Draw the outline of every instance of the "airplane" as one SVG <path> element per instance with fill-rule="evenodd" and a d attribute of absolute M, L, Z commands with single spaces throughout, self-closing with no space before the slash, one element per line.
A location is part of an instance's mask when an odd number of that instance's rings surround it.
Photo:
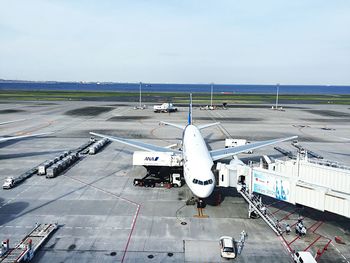
<path fill-rule="evenodd" d="M 182 141 L 182 151 L 154 145 L 133 140 L 127 139 L 91 132 L 90 134 L 100 137 L 108 138 L 109 140 L 114 141 L 147 151 L 154 152 L 158 151 L 163 152 L 173 152 L 182 154 L 183 160 L 183 172 L 185 181 L 188 186 L 194 195 L 201 199 L 206 198 L 213 192 L 215 185 L 215 179 L 213 171 L 215 161 L 244 152 L 255 149 L 290 140 L 296 139 L 299 136 L 294 136 L 283 138 L 257 142 L 231 148 L 226 148 L 209 151 L 205 142 L 200 132 L 200 130 L 220 124 L 218 123 L 214 123 L 195 126 L 192 120 L 192 94 L 190 94 L 190 101 L 188 117 L 188 122 L 186 126 L 165 122 L 161 122 L 162 124 L 171 126 L 183 130 Z"/>

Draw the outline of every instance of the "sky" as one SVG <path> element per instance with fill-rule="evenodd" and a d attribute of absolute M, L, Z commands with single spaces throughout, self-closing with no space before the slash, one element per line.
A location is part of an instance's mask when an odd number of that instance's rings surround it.
<path fill-rule="evenodd" d="M 178 0 L 174 1 L 154 0 L 30 0 L 0 0 L 0 78 L 22 80 L 93 81 L 175 83 L 260 84 L 299 84 L 350 85 L 350 1 L 346 0 L 210 0 Z"/>

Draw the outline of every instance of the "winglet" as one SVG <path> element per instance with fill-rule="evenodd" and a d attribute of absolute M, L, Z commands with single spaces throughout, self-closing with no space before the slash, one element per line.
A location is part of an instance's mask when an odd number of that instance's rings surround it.
<path fill-rule="evenodd" d="M 190 93 L 190 101 L 189 110 L 188 119 L 188 123 L 189 125 L 192 124 L 192 93 Z"/>

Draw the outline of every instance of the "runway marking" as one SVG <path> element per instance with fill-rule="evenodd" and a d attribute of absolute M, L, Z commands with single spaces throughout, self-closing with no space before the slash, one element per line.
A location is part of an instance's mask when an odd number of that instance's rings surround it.
<path fill-rule="evenodd" d="M 74 229 L 95 230 L 131 230 L 131 226 L 130 228 L 126 227 L 97 227 L 85 226 L 87 227 L 81 226 L 62 226 L 59 228 L 68 229 Z M 32 228 L 32 226 L 17 226 L 19 227 L 28 228 Z M 12 226 L 2 226 L 5 227 L 14 227 Z M 0 227 L 2 227 L 1 225 Z"/>
<path fill-rule="evenodd" d="M 136 223 L 139 213 L 141 205 L 133 201 L 126 198 L 121 197 L 109 191 L 103 189 L 99 187 L 92 185 L 92 183 L 87 183 L 79 179 L 71 177 L 66 175 L 61 175 L 63 176 L 70 179 L 71 180 L 76 181 L 86 186 L 90 187 L 107 194 L 116 198 L 124 201 L 136 206 L 136 210 L 134 215 L 133 218 L 130 231 L 126 245 L 124 251 L 123 256 L 121 262 L 123 263 L 125 259 L 125 258 L 128 248 Z"/>
<path fill-rule="evenodd" d="M 52 126 L 53 121 L 50 121 L 46 124 L 44 124 L 35 128 L 32 128 L 28 130 L 21 131 L 16 133 L 17 136 L 24 135 L 28 135 L 32 134 L 32 133 L 37 131 L 41 129 L 49 127 L 51 124 Z"/>

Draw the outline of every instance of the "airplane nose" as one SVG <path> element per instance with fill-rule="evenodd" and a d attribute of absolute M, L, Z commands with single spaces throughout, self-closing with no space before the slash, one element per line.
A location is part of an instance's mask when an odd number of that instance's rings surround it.
<path fill-rule="evenodd" d="M 213 185 L 208 185 L 203 187 L 202 187 L 199 189 L 197 189 L 197 193 L 194 193 L 197 197 L 202 198 L 206 198 L 210 196 L 213 191 L 214 187 Z"/>

